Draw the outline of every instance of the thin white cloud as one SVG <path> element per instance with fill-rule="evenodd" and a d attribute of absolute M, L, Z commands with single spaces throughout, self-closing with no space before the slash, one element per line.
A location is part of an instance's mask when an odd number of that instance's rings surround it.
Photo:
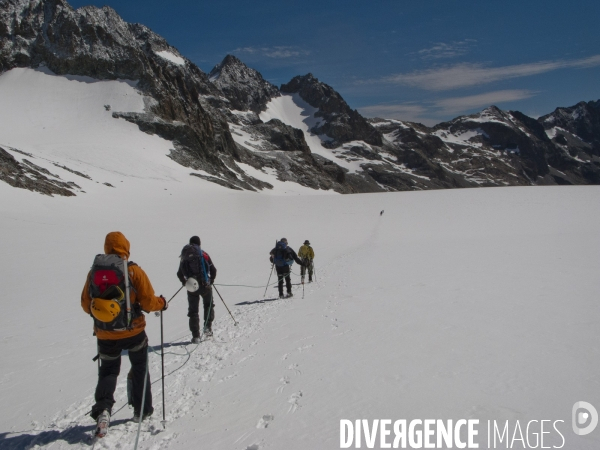
<path fill-rule="evenodd" d="M 310 52 L 296 47 L 284 46 L 276 46 L 272 47 L 244 47 L 233 50 L 232 53 L 244 53 L 252 55 L 263 56 L 268 58 L 279 59 L 292 58 L 302 56 L 306 56 L 310 54 Z"/>
<path fill-rule="evenodd" d="M 563 60 L 547 61 L 500 67 L 486 67 L 481 64 L 465 63 L 403 74 L 398 74 L 383 78 L 385 82 L 415 87 L 422 89 L 435 91 L 448 90 L 491 83 L 497 81 L 535 75 L 549 72 L 560 69 L 571 68 L 587 68 L 600 66 L 600 55 L 595 55 L 590 57 L 576 60 Z"/>
<path fill-rule="evenodd" d="M 407 121 L 424 123 L 426 125 L 432 125 L 436 123 L 436 121 L 426 117 L 429 109 L 419 104 L 407 103 L 402 104 L 388 104 L 372 105 L 358 108 L 359 112 L 364 116 L 369 117 L 377 117 L 389 119 L 395 119 Z"/>
<path fill-rule="evenodd" d="M 536 95 L 535 92 L 527 90 L 502 90 L 462 97 L 455 97 L 439 100 L 434 102 L 434 107 L 439 109 L 438 114 L 456 114 L 477 108 L 486 107 L 497 104 L 526 99 Z"/>
<path fill-rule="evenodd" d="M 477 41 L 472 39 L 468 39 L 461 41 L 455 41 L 448 43 L 437 43 L 432 47 L 420 50 L 416 53 L 420 58 L 425 60 L 444 59 L 457 57 L 466 54 Z"/>
<path fill-rule="evenodd" d="M 456 116 L 474 109 L 481 109 L 494 105 L 526 99 L 536 95 L 536 92 L 527 90 L 499 90 L 475 95 L 447 98 L 430 102 L 424 104 L 412 103 L 388 104 L 371 105 L 358 108 L 359 112 L 366 117 L 376 117 L 422 123 L 429 126 L 439 123 L 442 118 L 446 119 L 450 116 Z"/>

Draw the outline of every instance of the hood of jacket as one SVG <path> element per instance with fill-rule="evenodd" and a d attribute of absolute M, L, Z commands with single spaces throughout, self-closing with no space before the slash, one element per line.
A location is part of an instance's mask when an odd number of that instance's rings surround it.
<path fill-rule="evenodd" d="M 108 233 L 105 239 L 104 250 L 105 254 L 115 254 L 125 258 L 129 259 L 130 253 L 130 244 L 124 235 L 120 232 L 117 231 Z"/>

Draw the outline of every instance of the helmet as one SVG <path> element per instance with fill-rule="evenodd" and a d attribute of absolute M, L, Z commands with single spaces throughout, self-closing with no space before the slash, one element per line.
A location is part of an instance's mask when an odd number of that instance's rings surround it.
<path fill-rule="evenodd" d="M 186 281 L 185 288 L 190 292 L 194 292 L 198 290 L 200 286 L 199 285 L 198 281 L 195 278 L 191 277 Z"/>
<path fill-rule="evenodd" d="M 109 323 L 115 320 L 122 310 L 118 301 L 114 299 L 109 299 L 93 298 L 91 304 L 91 312 L 94 318 L 101 322 Z"/>

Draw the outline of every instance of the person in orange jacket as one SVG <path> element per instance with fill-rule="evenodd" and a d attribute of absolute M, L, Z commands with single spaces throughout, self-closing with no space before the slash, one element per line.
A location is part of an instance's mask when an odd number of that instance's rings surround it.
<path fill-rule="evenodd" d="M 98 293 L 104 289 L 97 287 L 111 275 L 110 271 L 104 270 L 108 266 L 99 267 L 97 262 L 102 258 L 112 258 L 106 255 L 118 255 L 118 259 L 112 256 L 113 260 L 126 261 L 130 255 L 130 243 L 121 232 L 112 232 L 107 234 L 104 246 L 105 255 L 97 255 L 94 265 L 89 273 L 81 295 L 81 305 L 84 311 L 94 317 L 94 332 L 97 337 L 98 355 L 101 361 L 98 381 L 95 393 L 95 404 L 92 408 L 91 415 L 100 424 L 100 415 L 107 424 L 114 402 L 114 394 L 120 369 L 122 350 L 127 350 L 132 367 L 132 392 L 134 412 L 134 421 L 139 421 L 140 413 L 144 419 L 153 413 L 150 378 L 148 373 L 144 403 L 144 412 L 140 411 L 142 402 L 144 379 L 148 357 L 147 351 L 148 339 L 145 330 L 145 319 L 142 312 L 167 310 L 168 304 L 163 296 L 156 296 L 148 277 L 141 267 L 132 262 L 126 263 L 129 280 L 125 286 L 129 285 L 129 299 L 132 312 L 128 319 L 127 325 L 116 328 L 104 318 L 102 308 L 110 302 L 113 309 L 116 299 L 102 300 L 107 297 Z M 124 299 L 124 293 L 127 289 L 116 289 Z M 121 277 L 121 288 L 125 277 Z M 118 265 L 112 267 L 118 270 Z M 109 292 L 104 285 L 105 292 Z M 125 266 L 121 264 L 123 271 Z M 121 316 L 125 316 L 125 310 Z"/>

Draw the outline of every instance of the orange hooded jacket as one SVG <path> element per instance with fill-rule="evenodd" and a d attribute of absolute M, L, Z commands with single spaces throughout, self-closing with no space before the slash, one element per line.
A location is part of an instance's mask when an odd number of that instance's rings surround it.
<path fill-rule="evenodd" d="M 143 310 L 147 312 L 154 311 L 159 311 L 163 309 L 165 304 L 162 298 L 155 296 L 153 288 L 145 272 L 138 265 L 133 265 L 128 267 L 130 284 L 134 287 L 130 291 L 130 301 L 132 305 L 138 302 Z M 128 259 L 130 255 L 130 243 L 121 232 L 112 232 L 107 234 L 104 246 L 104 250 L 105 254 L 115 254 Z M 107 340 L 114 340 L 126 338 L 137 335 L 145 329 L 145 318 L 143 314 L 139 317 L 135 318 L 132 322 L 132 329 L 123 331 L 110 331 L 94 328 L 98 339 Z M 92 312 L 90 308 L 92 299 L 89 294 L 90 272 L 88 276 L 81 295 L 81 305 L 83 309 L 88 315 Z"/>

